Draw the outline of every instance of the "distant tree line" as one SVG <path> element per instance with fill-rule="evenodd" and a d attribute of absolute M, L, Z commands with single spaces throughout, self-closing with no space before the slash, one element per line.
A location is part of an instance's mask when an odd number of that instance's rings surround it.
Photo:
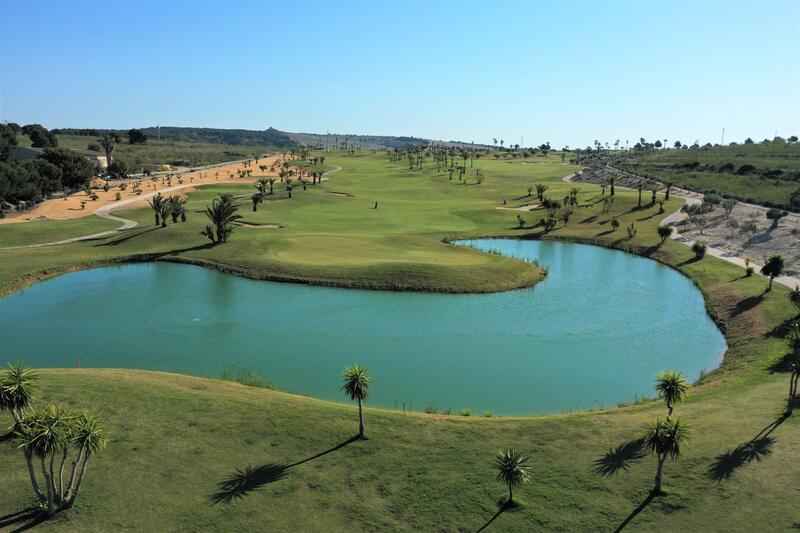
<path fill-rule="evenodd" d="M 22 127 L 13 124 L 0 124 L 0 217 L 9 205 L 18 206 L 23 202 L 29 204 L 37 202 L 56 192 L 78 190 L 85 187 L 96 173 L 95 165 L 75 151 L 57 147 L 57 140 L 54 134 L 39 124 L 33 124 Z M 30 137 L 34 147 L 44 148 L 44 153 L 39 159 L 13 162 L 8 161 L 13 149 L 17 144 L 17 133 L 25 134 Z"/>

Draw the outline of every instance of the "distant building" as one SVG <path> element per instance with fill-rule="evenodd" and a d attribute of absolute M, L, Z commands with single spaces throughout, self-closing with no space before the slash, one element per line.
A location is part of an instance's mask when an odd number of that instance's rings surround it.
<path fill-rule="evenodd" d="M 23 147 L 14 147 L 9 158 L 10 161 L 20 161 L 38 159 L 44 152 L 45 148 Z M 80 154 L 88 160 L 96 165 L 101 169 L 105 169 L 108 166 L 106 157 L 103 153 L 90 150 L 80 149 L 74 151 Z"/>

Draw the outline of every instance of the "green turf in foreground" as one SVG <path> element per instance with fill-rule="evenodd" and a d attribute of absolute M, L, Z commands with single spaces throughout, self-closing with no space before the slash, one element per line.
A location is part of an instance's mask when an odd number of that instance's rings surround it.
<path fill-rule="evenodd" d="M 475 531 L 492 518 L 507 490 L 493 480 L 492 457 L 501 447 L 514 446 L 531 456 L 531 483 L 515 491 L 525 507 L 496 516 L 489 530 L 612 530 L 647 498 L 655 470 L 654 458 L 641 458 L 609 477 L 594 473 L 598 466 L 613 470 L 621 461 L 603 455 L 639 436 L 643 422 L 665 412 L 655 401 L 614 410 L 530 418 L 473 418 L 414 415 L 367 409 L 367 441 L 347 442 L 357 429 L 356 408 L 213 380 L 125 370 L 45 370 L 39 400 L 96 406 L 108 421 L 111 443 L 92 465 L 77 508 L 39 527 L 47 529 L 117 530 L 230 529 L 329 530 Z M 169 258 L 236 266 L 250 273 L 301 273 L 316 281 L 353 281 L 352 275 L 377 267 L 385 274 L 407 271 L 413 281 L 468 283 L 467 264 L 482 256 L 469 253 L 442 268 L 442 276 L 421 278 L 419 272 L 451 250 L 440 243 L 441 236 L 539 235 L 539 228 L 512 230 L 516 213 L 497 210 L 498 197 L 506 196 L 512 206 L 526 203 L 523 184 L 546 179 L 557 198 L 569 187 L 558 179 L 570 169 L 549 163 L 479 162 L 488 177 L 482 186 L 449 184 L 439 176 L 409 174 L 379 156 L 336 159 L 345 169 L 337 179 L 290 201 L 265 204 L 253 220 L 285 224 L 284 230 L 251 234 L 239 229 L 228 244 L 215 248 L 198 248 L 199 215 L 166 230 L 138 229 L 126 240 L 64 246 L 57 256 L 28 251 L 0 254 L 0 284 L 7 292 L 28 274 L 139 253 L 167 253 Z M 548 235 L 628 249 L 676 267 L 693 279 L 704 293 L 710 313 L 724 330 L 730 347 L 721 368 L 675 410 L 695 430 L 684 459 L 665 466 L 666 495 L 653 500 L 630 524 L 630 530 L 788 530 L 797 522 L 794 484 L 798 476 L 798 415 L 781 419 L 788 378 L 768 370 L 786 349 L 774 331 L 794 314 L 781 287 L 765 295 L 763 277 L 743 278 L 740 268 L 710 257 L 694 262 L 689 248 L 671 241 L 659 246 L 655 229 L 660 218 L 655 209 L 634 210 L 635 193 L 620 192 L 612 214 L 620 218 L 622 229 L 609 233 L 609 215 L 599 215 L 599 206 L 578 209 L 569 225 Z M 0 486 L 0 516 L 24 509 L 31 492 L 21 453 L 6 443 L 0 446 L 3 482 Z M 256 468 L 247 493 L 225 505 L 212 503 L 223 482 L 250 466 Z M 320 236 L 338 237 L 349 246 L 317 253 L 303 243 L 319 242 Z M 500 287 L 510 263 L 502 262 L 484 285 Z M 191 209 L 199 209 L 219 188 L 193 195 Z M 581 203 L 593 203 L 600 188 L 582 185 Z M 367 243 L 388 243 L 398 254 L 372 253 Z M 632 220 L 640 228 L 635 238 L 627 240 L 623 228 Z M 326 194 L 327 189 L 354 193 L 350 199 Z M 374 199 L 380 199 L 379 216 L 367 212 Z M 410 243 L 418 243 L 417 256 L 402 253 Z M 149 219 L 146 210 L 132 210 L 135 217 Z M 642 351 L 653 340 L 642 338 Z"/>

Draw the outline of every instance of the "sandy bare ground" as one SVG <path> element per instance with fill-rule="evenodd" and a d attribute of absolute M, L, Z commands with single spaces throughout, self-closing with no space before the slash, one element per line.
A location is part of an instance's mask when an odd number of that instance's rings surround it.
<path fill-rule="evenodd" d="M 174 173 L 170 179 L 160 176 L 154 179 L 148 178 L 123 180 L 127 187 L 123 192 L 119 188 L 120 182 L 114 181 L 110 182 L 111 188 L 107 192 L 100 189 L 93 189 L 93 193 L 97 195 L 97 200 L 92 200 L 82 191 L 63 198 L 47 200 L 37 205 L 33 209 L 10 215 L 0 220 L 0 224 L 16 223 L 34 220 L 63 220 L 80 218 L 92 215 L 98 210 L 122 200 L 134 200 L 127 203 L 144 202 L 148 193 L 161 191 L 180 190 L 182 195 L 188 193 L 188 187 L 176 188 L 180 185 L 195 186 L 213 183 L 252 183 L 263 177 L 277 177 L 283 159 L 277 155 L 252 161 L 248 167 L 242 162 L 236 162 L 211 166 L 179 173 Z M 239 177 L 239 170 L 252 170 L 252 175 L 244 177 Z M 133 190 L 135 181 L 140 183 L 141 193 L 137 194 Z M 260 168 L 260 164 L 269 167 L 264 173 Z M 275 163 L 275 172 L 269 171 Z"/>
<path fill-rule="evenodd" d="M 43 243 L 0 248 L 0 250 L 7 250 L 23 248 L 34 248 L 64 244 L 104 237 L 136 227 L 138 223 L 132 220 L 113 215 L 111 211 L 125 207 L 133 203 L 146 200 L 158 194 L 177 191 L 181 195 L 186 194 L 187 189 L 195 190 L 204 183 L 194 183 L 191 179 L 189 184 L 183 183 L 160 189 L 156 187 L 149 192 L 138 194 L 126 199 L 117 200 L 99 207 L 93 213 L 100 217 L 121 222 L 123 225 L 117 228 L 103 232 L 80 236 L 58 241 Z M 276 224 L 259 225 L 241 224 L 246 227 L 256 228 L 279 229 L 283 227 Z M 341 166 L 336 166 L 333 170 L 323 173 L 319 180 L 329 180 L 328 175 L 340 171 Z M 252 176 L 235 180 L 241 183 L 247 183 L 257 180 L 260 176 Z M 215 179 L 212 183 L 226 182 L 224 180 Z M 245 194 L 237 197 L 249 196 Z"/>
<path fill-rule="evenodd" d="M 771 228 L 771 221 L 766 218 L 767 208 L 738 201 L 728 217 L 722 208 L 718 207 L 707 215 L 707 224 L 701 228 L 690 224 L 687 215 L 678 211 L 667 216 L 661 223 L 675 228 L 672 238 L 690 246 L 698 239 L 708 246 L 707 253 L 743 267 L 747 258 L 758 271 L 769 255 L 781 254 L 785 261 L 785 275 L 775 281 L 794 289 L 800 282 L 800 214 L 790 213 L 780 220 L 777 228 Z M 597 171 L 587 170 L 578 175 L 568 176 L 564 181 L 576 181 L 598 184 L 605 184 L 611 175 L 618 176 L 617 187 L 634 188 L 639 182 L 639 177 L 619 172 L 615 169 L 604 169 Z M 703 194 L 672 187 L 671 195 L 682 198 L 688 203 L 702 203 Z M 739 228 L 752 221 L 757 225 L 757 231 L 753 234 L 740 232 Z M 642 196 L 648 197 L 650 193 L 647 187 Z"/>

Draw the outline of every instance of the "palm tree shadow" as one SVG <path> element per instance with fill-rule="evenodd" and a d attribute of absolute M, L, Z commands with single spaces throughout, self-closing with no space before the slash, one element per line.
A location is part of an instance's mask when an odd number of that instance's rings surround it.
<path fill-rule="evenodd" d="M 766 436 L 741 445 L 718 456 L 715 461 L 708 469 L 708 476 L 715 481 L 721 481 L 729 479 L 734 472 L 739 468 L 753 461 L 760 462 L 764 456 L 771 454 L 775 441 L 773 437 Z"/>
<path fill-rule="evenodd" d="M 270 463 L 257 466 L 248 466 L 243 469 L 237 469 L 235 473 L 229 478 L 219 483 L 216 491 L 211 497 L 212 504 L 228 504 L 234 501 L 242 498 L 252 491 L 260 489 L 264 485 L 276 482 L 284 478 L 287 474 L 287 465 Z"/>
<path fill-rule="evenodd" d="M 648 506 L 655 497 L 657 495 L 655 491 L 651 491 L 648 495 L 646 499 L 635 509 L 631 513 L 615 530 L 615 533 L 622 531 L 634 518 Z"/>
<path fill-rule="evenodd" d="M 238 469 L 228 478 L 219 483 L 216 492 L 210 496 L 211 505 L 228 504 L 240 499 L 264 486 L 281 480 L 287 476 L 289 469 L 314 460 L 340 449 L 360 438 L 356 435 L 326 450 L 290 464 L 284 463 L 267 463 L 255 466 L 249 465 L 243 469 Z"/>
<path fill-rule="evenodd" d="M 707 473 L 708 477 L 716 481 L 728 480 L 737 469 L 754 461 L 759 462 L 766 456 L 771 454 L 776 441 L 770 434 L 786 420 L 791 415 L 792 407 L 791 402 L 786 410 L 776 419 L 766 426 L 748 442 L 741 444 L 735 448 L 717 456 L 714 461 L 709 467 Z"/>
<path fill-rule="evenodd" d="M 643 449 L 643 439 L 639 439 L 626 442 L 613 449 L 611 449 L 598 459 L 593 462 L 593 474 L 601 476 L 611 476 L 629 469 L 631 465 L 639 461 L 646 455 Z"/>
<path fill-rule="evenodd" d="M 342 448 L 353 442 L 359 440 L 359 436 L 355 435 L 331 448 L 304 459 L 300 460 L 288 465 L 287 468 L 298 466 L 305 463 L 316 459 L 326 455 Z"/>
<path fill-rule="evenodd" d="M 47 520 L 47 514 L 37 507 L 30 507 L 23 510 L 5 515 L 0 517 L 0 529 L 8 528 L 14 532 L 21 532 L 32 528 Z M 18 525 L 14 529 L 10 529 L 13 525 Z"/>
<path fill-rule="evenodd" d="M 483 531 L 489 527 L 499 516 L 505 512 L 514 512 L 523 509 L 521 505 L 515 501 L 509 501 L 503 497 L 498 503 L 498 509 L 496 513 L 482 526 L 478 529 L 476 533 Z"/>

